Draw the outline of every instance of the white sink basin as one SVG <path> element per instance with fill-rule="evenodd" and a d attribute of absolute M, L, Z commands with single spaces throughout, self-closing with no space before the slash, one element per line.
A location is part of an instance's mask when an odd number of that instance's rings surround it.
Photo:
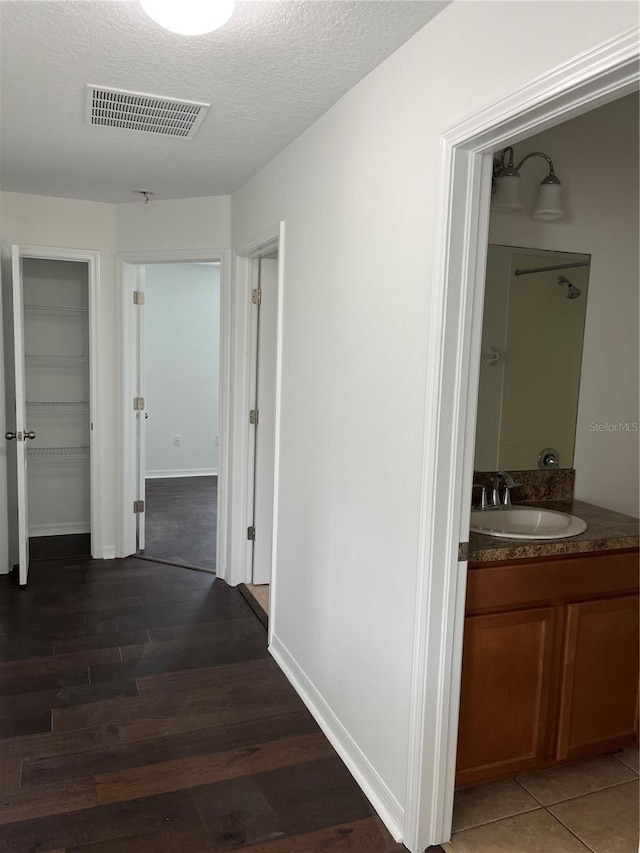
<path fill-rule="evenodd" d="M 513 539 L 559 539 L 574 536 L 587 530 L 587 523 L 579 517 L 561 512 L 526 506 L 515 506 L 505 510 L 474 510 L 471 514 L 471 531 L 494 537 Z"/>

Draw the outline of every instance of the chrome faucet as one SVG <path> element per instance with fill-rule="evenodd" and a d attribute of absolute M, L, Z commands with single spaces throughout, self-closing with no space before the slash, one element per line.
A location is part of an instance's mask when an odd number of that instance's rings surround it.
<path fill-rule="evenodd" d="M 520 484 L 515 482 L 508 472 L 499 471 L 492 477 L 492 504 L 494 508 L 503 508 L 507 509 L 511 508 L 511 499 L 510 490 L 519 486 Z M 500 498 L 500 486 L 501 480 L 504 484 L 504 490 L 502 500 Z"/>
<path fill-rule="evenodd" d="M 471 490 L 478 488 L 481 490 L 481 496 L 480 503 L 476 507 L 477 509 L 484 510 L 489 509 L 490 505 L 488 500 L 487 489 L 486 485 L 482 484 L 478 484 L 474 483 Z"/>

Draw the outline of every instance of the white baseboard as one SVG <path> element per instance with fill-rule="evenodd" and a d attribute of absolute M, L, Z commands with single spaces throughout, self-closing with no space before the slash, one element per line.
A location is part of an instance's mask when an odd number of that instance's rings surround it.
<path fill-rule="evenodd" d="M 145 473 L 145 479 L 168 478 L 199 477 L 210 476 L 218 476 L 218 468 L 212 469 L 181 469 L 151 470 Z"/>
<path fill-rule="evenodd" d="M 82 523 L 52 523 L 33 525 L 29 525 L 28 535 L 33 538 L 46 536 L 65 535 L 83 534 L 91 532 L 90 521 Z"/>
<path fill-rule="evenodd" d="M 401 843 L 404 827 L 404 809 L 377 772 L 319 692 L 278 637 L 274 635 L 268 649 L 340 757 L 343 761 L 395 840 Z"/>

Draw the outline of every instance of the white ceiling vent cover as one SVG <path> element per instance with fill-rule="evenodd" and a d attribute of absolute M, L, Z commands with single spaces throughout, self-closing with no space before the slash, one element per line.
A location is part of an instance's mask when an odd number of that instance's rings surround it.
<path fill-rule="evenodd" d="M 149 94 L 96 86 L 87 84 L 87 120 L 89 124 L 107 126 L 189 139 L 194 136 L 208 111 L 210 104 L 163 97 Z"/>

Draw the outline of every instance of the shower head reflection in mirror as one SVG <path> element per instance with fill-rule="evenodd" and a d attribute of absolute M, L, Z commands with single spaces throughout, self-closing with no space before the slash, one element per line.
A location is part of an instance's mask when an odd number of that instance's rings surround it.
<path fill-rule="evenodd" d="M 562 285 L 567 284 L 568 288 L 567 299 L 575 299 L 581 296 L 582 291 L 575 286 L 569 279 L 564 276 L 559 276 L 557 284 Z"/>

